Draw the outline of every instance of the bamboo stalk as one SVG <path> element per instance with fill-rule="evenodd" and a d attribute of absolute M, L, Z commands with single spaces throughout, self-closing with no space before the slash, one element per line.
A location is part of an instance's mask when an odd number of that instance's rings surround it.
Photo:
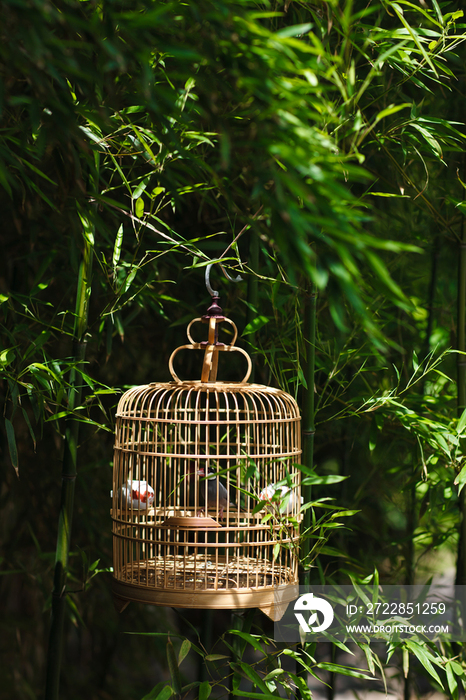
<path fill-rule="evenodd" d="M 75 484 L 77 472 L 77 453 L 80 422 L 70 417 L 66 420 L 62 472 L 62 483 L 52 598 L 52 606 L 46 674 L 45 700 L 59 700 L 59 684 L 62 655 L 64 622 L 66 603 L 66 583 L 73 511 Z M 85 335 L 87 330 L 89 301 L 91 288 L 91 275 L 93 255 L 93 241 L 92 228 L 88 221 L 83 218 L 84 234 L 84 249 L 78 277 L 73 349 L 74 365 L 70 373 L 69 406 L 71 412 L 81 404 L 82 386 L 79 377 L 79 369 L 83 363 L 86 351 Z"/>
<path fill-rule="evenodd" d="M 247 292 L 247 299 L 248 303 L 246 321 L 247 325 L 255 319 L 257 314 L 258 296 L 258 279 L 255 274 L 251 274 L 248 279 Z M 251 229 L 249 248 L 249 267 L 255 271 L 257 271 L 259 263 L 259 236 Z M 255 333 L 249 334 L 249 340 L 253 353 L 255 349 Z M 254 383 L 255 377 L 255 364 L 254 362 L 249 382 Z"/>
<path fill-rule="evenodd" d="M 316 294 L 315 287 L 311 286 L 311 291 L 306 303 L 304 325 L 304 338 L 307 345 L 306 358 L 306 380 L 307 388 L 304 393 L 302 422 L 303 420 L 303 463 L 307 468 L 312 469 L 313 465 L 315 422 L 314 418 L 315 406 L 314 386 L 315 382 L 315 346 L 316 324 Z M 301 547 L 301 561 L 306 561 L 310 553 L 310 538 L 304 538 Z M 310 566 L 301 570 L 300 585 L 310 585 Z M 311 526 L 311 509 L 307 509 L 304 514 L 303 521 L 303 528 L 305 533 L 309 531 Z M 304 485 L 302 491 L 304 504 L 311 502 L 311 485 Z"/>
<path fill-rule="evenodd" d="M 434 314 L 435 297 L 437 286 L 439 258 L 440 254 L 441 238 L 439 234 L 437 234 L 434 239 L 431 257 L 431 270 L 429 287 L 428 292 L 428 301 L 427 306 L 428 314 L 426 336 L 424 343 L 424 357 L 427 357 L 430 349 L 430 340 L 433 328 Z"/>
<path fill-rule="evenodd" d="M 235 630 L 249 634 L 252 626 L 256 610 L 254 608 L 239 612 L 232 612 L 231 617 L 230 630 Z M 246 641 L 237 635 L 231 633 L 230 638 L 230 642 L 232 650 L 230 657 L 233 663 L 237 663 L 242 660 L 246 645 Z M 229 700 L 234 700 L 238 697 L 237 693 L 242 677 L 240 673 L 234 670 L 230 677 Z"/>
<path fill-rule="evenodd" d="M 306 301 L 304 313 L 304 341 L 306 345 L 306 359 L 305 374 L 307 387 L 304 391 L 302 419 L 303 428 L 302 433 L 303 465 L 312 470 L 314 458 L 315 414 L 315 398 L 314 394 L 315 378 L 315 347 L 316 325 L 316 302 L 317 296 L 315 287 L 312 283 L 310 293 Z M 311 541 L 309 537 L 305 537 L 301 542 L 300 561 L 305 563 L 310 554 Z M 301 565 L 299 580 L 300 585 L 310 585 L 310 565 L 308 561 L 306 566 Z M 311 527 L 311 509 L 307 509 L 304 514 L 302 526 L 304 533 L 308 533 Z M 312 497 L 311 486 L 306 484 L 302 488 L 303 504 L 309 503 Z M 307 672 L 297 661 L 297 673 L 307 685 Z M 304 656 L 305 645 L 298 644 L 298 651 Z M 301 692 L 297 690 L 298 699 L 302 697 Z"/>
<path fill-rule="evenodd" d="M 212 635 L 213 629 L 214 611 L 211 609 L 207 609 L 202 612 L 200 637 L 203 647 L 209 654 L 212 646 Z M 209 674 L 207 665 L 202 655 L 199 655 L 198 660 L 198 681 L 202 684 L 204 681 L 209 680 Z"/>

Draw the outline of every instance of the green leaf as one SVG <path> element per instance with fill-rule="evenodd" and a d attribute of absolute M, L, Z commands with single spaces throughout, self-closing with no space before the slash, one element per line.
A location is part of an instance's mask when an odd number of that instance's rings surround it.
<path fill-rule="evenodd" d="M 15 352 L 14 354 L 13 348 L 9 348 L 4 350 L 0 353 L 0 364 L 6 367 L 9 364 L 14 361 L 15 356 Z"/>
<path fill-rule="evenodd" d="M 248 633 L 244 632 L 240 630 L 233 629 L 229 631 L 231 634 L 239 637 L 248 643 L 257 651 L 261 652 L 265 654 L 264 648 L 258 638 Z"/>
<path fill-rule="evenodd" d="M 410 196 L 409 195 L 397 194 L 394 193 L 376 192 L 371 191 L 366 194 L 372 196 L 390 198 L 410 198 Z"/>
<path fill-rule="evenodd" d="M 136 200 L 135 211 L 135 213 L 138 218 L 142 218 L 142 217 L 144 213 L 144 201 L 142 197 L 141 197 Z"/>
<path fill-rule="evenodd" d="M 443 26 L 445 22 L 440 8 L 438 4 L 437 0 L 432 0 L 432 3 L 436 12 L 439 23 Z"/>
<path fill-rule="evenodd" d="M 176 655 L 175 650 L 173 644 L 169 638 L 167 642 L 167 648 L 166 646 L 168 664 L 174 688 L 176 694 L 182 694 L 182 687 L 181 676 Z"/>
<path fill-rule="evenodd" d="M 164 682 L 160 682 L 146 695 L 141 700 L 169 700 L 174 694 L 173 689 Z"/>
<path fill-rule="evenodd" d="M 278 668 L 274 669 L 270 672 L 264 677 L 264 682 L 266 682 L 272 680 L 285 673 L 285 670 L 282 668 Z"/>
<path fill-rule="evenodd" d="M 123 239 L 123 223 L 119 227 L 115 241 L 114 246 L 112 261 L 113 266 L 115 269 L 120 259 L 122 245 Z"/>
<path fill-rule="evenodd" d="M 55 186 L 57 186 L 57 183 L 52 180 L 44 173 L 28 161 L 24 159 L 20 159 L 20 161 L 28 167 L 34 172 Z"/>
<path fill-rule="evenodd" d="M 184 639 L 182 643 L 178 656 L 178 663 L 180 666 L 182 662 L 188 654 L 191 648 L 191 643 L 188 639 Z"/>
<path fill-rule="evenodd" d="M 62 384 L 61 380 L 55 372 L 48 367 L 42 363 L 35 362 L 30 364 L 28 368 L 30 371 L 39 370 L 43 372 L 53 378 L 57 383 Z"/>
<path fill-rule="evenodd" d="M 269 690 L 260 693 L 254 692 L 249 692 L 239 688 L 235 688 L 230 692 L 234 696 L 238 696 L 241 698 L 250 698 L 253 700 L 277 700 L 279 696 L 271 694 Z"/>
<path fill-rule="evenodd" d="M 322 662 L 317 664 L 317 667 L 331 672 L 352 677 L 373 680 L 373 677 L 369 675 L 361 670 L 352 667 L 348 667 L 328 662 Z"/>
<path fill-rule="evenodd" d="M 212 689 L 208 681 L 203 681 L 199 687 L 199 689 L 198 700 L 207 700 L 210 696 Z"/>
<path fill-rule="evenodd" d="M 237 663 L 231 663 L 230 665 L 233 670 L 242 672 L 245 677 L 250 679 L 256 687 L 266 694 L 270 694 L 269 688 L 259 674 L 255 671 L 253 667 L 243 662 L 239 662 Z"/>
<path fill-rule="evenodd" d="M 448 686 L 450 692 L 453 700 L 457 700 L 458 696 L 458 685 L 451 663 L 447 661 L 445 668 Z"/>
<path fill-rule="evenodd" d="M 390 2 L 389 4 L 395 11 L 398 17 L 411 36 L 414 42 L 421 53 L 424 59 L 429 65 L 437 78 L 438 78 L 438 73 L 435 67 L 427 53 L 422 45 L 422 43 L 416 30 L 411 27 L 405 19 L 403 15 L 403 11 L 400 6 L 400 5 L 394 2 Z"/>
<path fill-rule="evenodd" d="M 452 669 L 456 676 L 463 677 L 465 676 L 464 670 L 461 665 L 461 664 L 456 661 L 452 660 L 449 662 Z"/>
<path fill-rule="evenodd" d="M 15 470 L 18 477 L 19 477 L 18 459 L 18 455 L 14 428 L 12 423 L 9 419 L 5 418 L 5 425 L 6 429 L 9 452 L 12 464 Z"/>
<path fill-rule="evenodd" d="M 402 657 L 403 669 L 404 677 L 406 678 L 408 677 L 409 669 L 409 650 L 405 647 L 403 647 Z"/>
<path fill-rule="evenodd" d="M 339 475 L 330 474 L 328 475 L 319 475 L 307 476 L 303 479 L 302 483 L 306 485 L 322 485 L 333 484 L 338 483 L 345 480 L 350 477 Z"/>
<path fill-rule="evenodd" d="M 374 125 L 383 119 L 404 109 L 412 107 L 412 103 L 403 103 L 399 105 L 393 104 L 379 112 L 375 118 Z"/>
<path fill-rule="evenodd" d="M 135 265 L 130 271 L 125 280 L 122 291 L 124 293 L 128 291 L 137 273 L 138 269 Z M 118 321 L 119 317 L 118 313 L 115 313 L 115 318 L 117 323 Z M 121 323 L 121 318 L 120 321 Z"/>
<path fill-rule="evenodd" d="M 458 19 L 462 18 L 464 15 L 464 11 L 462 10 L 458 10 L 456 11 L 451 13 L 447 13 L 444 17 L 444 19 L 448 19 L 450 24 L 450 22 L 454 22 Z"/>
<path fill-rule="evenodd" d="M 462 413 L 458 421 L 457 428 L 457 433 L 460 434 L 465 430 L 466 426 L 466 408 Z"/>
<path fill-rule="evenodd" d="M 360 644 L 360 646 L 363 650 L 365 655 L 369 670 L 373 676 L 374 674 L 375 676 L 375 666 L 373 658 L 373 653 L 369 645 L 367 644 Z"/>
<path fill-rule="evenodd" d="M 439 158 L 443 158 L 442 149 L 437 139 L 433 137 L 431 133 L 426 129 L 414 121 L 411 126 L 419 132 L 430 146 L 432 150 Z"/>
<path fill-rule="evenodd" d="M 261 315 L 253 319 L 245 328 L 242 334 L 244 336 L 255 332 L 261 328 L 269 322 L 270 318 Z"/>
<path fill-rule="evenodd" d="M 436 681 L 442 689 L 444 689 L 443 685 L 439 677 L 432 664 L 433 657 L 425 648 L 418 643 L 411 640 L 406 640 L 405 644 L 412 652 L 417 658 L 426 670 Z"/>
<path fill-rule="evenodd" d="M 150 175 L 144 178 L 135 189 L 133 192 L 132 196 L 133 200 L 138 200 L 146 189 L 150 180 Z"/>
<path fill-rule="evenodd" d="M 286 27 L 276 32 L 276 36 L 280 38 L 285 38 L 292 37 L 301 36 L 309 32 L 312 28 L 312 23 L 306 23 L 302 24 Z"/>
<path fill-rule="evenodd" d="M 462 468 L 459 473 L 454 480 L 454 485 L 458 486 L 458 493 L 462 493 L 461 492 L 463 488 L 466 483 L 466 463 Z"/>

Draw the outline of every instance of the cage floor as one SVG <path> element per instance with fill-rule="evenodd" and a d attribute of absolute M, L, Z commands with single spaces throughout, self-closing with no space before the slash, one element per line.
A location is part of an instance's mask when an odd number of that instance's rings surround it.
<path fill-rule="evenodd" d="M 164 590 L 237 590 L 255 588 L 271 588 L 279 585 L 296 583 L 296 577 L 291 569 L 271 562 L 244 557 L 232 557 L 222 561 L 214 559 L 210 560 L 198 555 L 185 558 L 177 558 L 173 556 L 128 564 L 113 575 L 119 580 L 143 587 Z"/>

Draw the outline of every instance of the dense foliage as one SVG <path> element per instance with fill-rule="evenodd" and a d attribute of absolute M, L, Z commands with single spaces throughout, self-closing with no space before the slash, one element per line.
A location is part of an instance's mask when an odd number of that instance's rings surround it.
<path fill-rule="evenodd" d="M 310 573 L 341 581 L 370 576 L 376 568 L 381 580 L 414 582 L 456 563 L 465 472 L 463 447 L 466 378 L 458 349 L 464 353 L 466 274 L 464 216 L 464 18 L 453 2 L 342 2 L 150 2 L 3 0 L 0 4 L 0 187 L 3 253 L 0 268 L 2 402 L 1 465 L 3 644 L 8 667 L 3 686 L 11 697 L 39 698 L 44 683 L 51 598 L 66 600 L 62 693 L 67 698 L 143 697 L 162 674 L 175 695 L 187 681 L 202 681 L 198 697 L 219 696 L 232 671 L 232 693 L 241 697 L 246 687 L 262 697 L 278 697 L 279 687 L 310 697 L 302 676 L 287 664 L 295 652 L 270 651 L 262 618 L 247 616 L 232 637 L 223 632 L 233 624 L 226 615 L 214 624 L 212 643 L 192 635 L 202 619 L 131 606 L 120 619 L 113 611 L 105 570 L 111 563 L 109 500 L 114 405 L 123 386 L 167 378 L 166 360 L 171 349 L 184 342 L 185 323 L 205 308 L 204 265 L 220 259 L 246 282 L 234 285 L 211 274 L 226 311 L 244 329 L 243 342 L 256 357 L 256 381 L 280 385 L 304 402 L 308 346 L 302 319 L 311 291 L 317 290 L 315 469 L 335 485 L 316 487 L 316 498 L 332 496 L 341 507 L 360 511 L 326 543 L 330 530 L 322 527 L 320 553 Z M 417 673 L 455 698 L 466 677 L 457 651 L 425 642 L 389 650 L 389 663 L 399 664 L 401 678 L 417 658 Z M 310 649 L 296 663 L 335 686 L 342 675 L 362 679 L 383 672 L 385 661 L 369 646 L 362 649 L 363 671 L 328 662 L 320 649 Z M 70 560 L 66 553 L 70 529 L 56 546 L 62 464 L 77 478 Z M 164 628 L 183 640 L 176 656 L 171 638 L 122 635 L 123 631 L 151 632 Z M 241 659 L 253 647 L 260 654 L 256 672 Z M 64 562 L 68 595 L 64 595 L 54 561 Z M 196 650 L 202 665 L 198 673 L 192 665 Z M 466 582 L 460 556 L 457 581 Z M 457 282 L 457 260 L 465 267 Z"/>

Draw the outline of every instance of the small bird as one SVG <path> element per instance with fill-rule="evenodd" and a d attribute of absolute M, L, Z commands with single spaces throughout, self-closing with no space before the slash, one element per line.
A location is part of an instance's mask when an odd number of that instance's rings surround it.
<path fill-rule="evenodd" d="M 201 506 L 205 506 L 205 492 L 206 490 L 205 483 L 207 483 L 207 508 L 218 508 L 218 514 L 219 520 L 223 518 L 225 508 L 227 508 L 229 503 L 232 508 L 236 508 L 236 506 L 233 502 L 229 501 L 229 495 L 227 490 L 217 478 L 217 474 L 205 470 L 202 466 L 196 473 L 201 477 L 205 477 L 205 482 L 201 481 L 199 485 L 199 499 Z"/>
<path fill-rule="evenodd" d="M 132 480 L 129 479 L 121 488 L 118 492 L 118 504 L 122 509 L 145 510 L 153 506 L 154 502 L 154 490 L 146 481 Z M 110 495 L 114 495 L 112 491 Z"/>
<path fill-rule="evenodd" d="M 259 501 L 264 501 L 270 504 L 276 504 L 280 512 L 286 515 L 290 514 L 303 503 L 303 499 L 302 495 L 299 502 L 298 495 L 284 484 L 280 485 L 276 484 L 269 484 L 259 493 Z M 289 495 L 285 505 L 285 499 L 288 493 Z M 269 505 L 265 507 L 270 507 Z"/>

